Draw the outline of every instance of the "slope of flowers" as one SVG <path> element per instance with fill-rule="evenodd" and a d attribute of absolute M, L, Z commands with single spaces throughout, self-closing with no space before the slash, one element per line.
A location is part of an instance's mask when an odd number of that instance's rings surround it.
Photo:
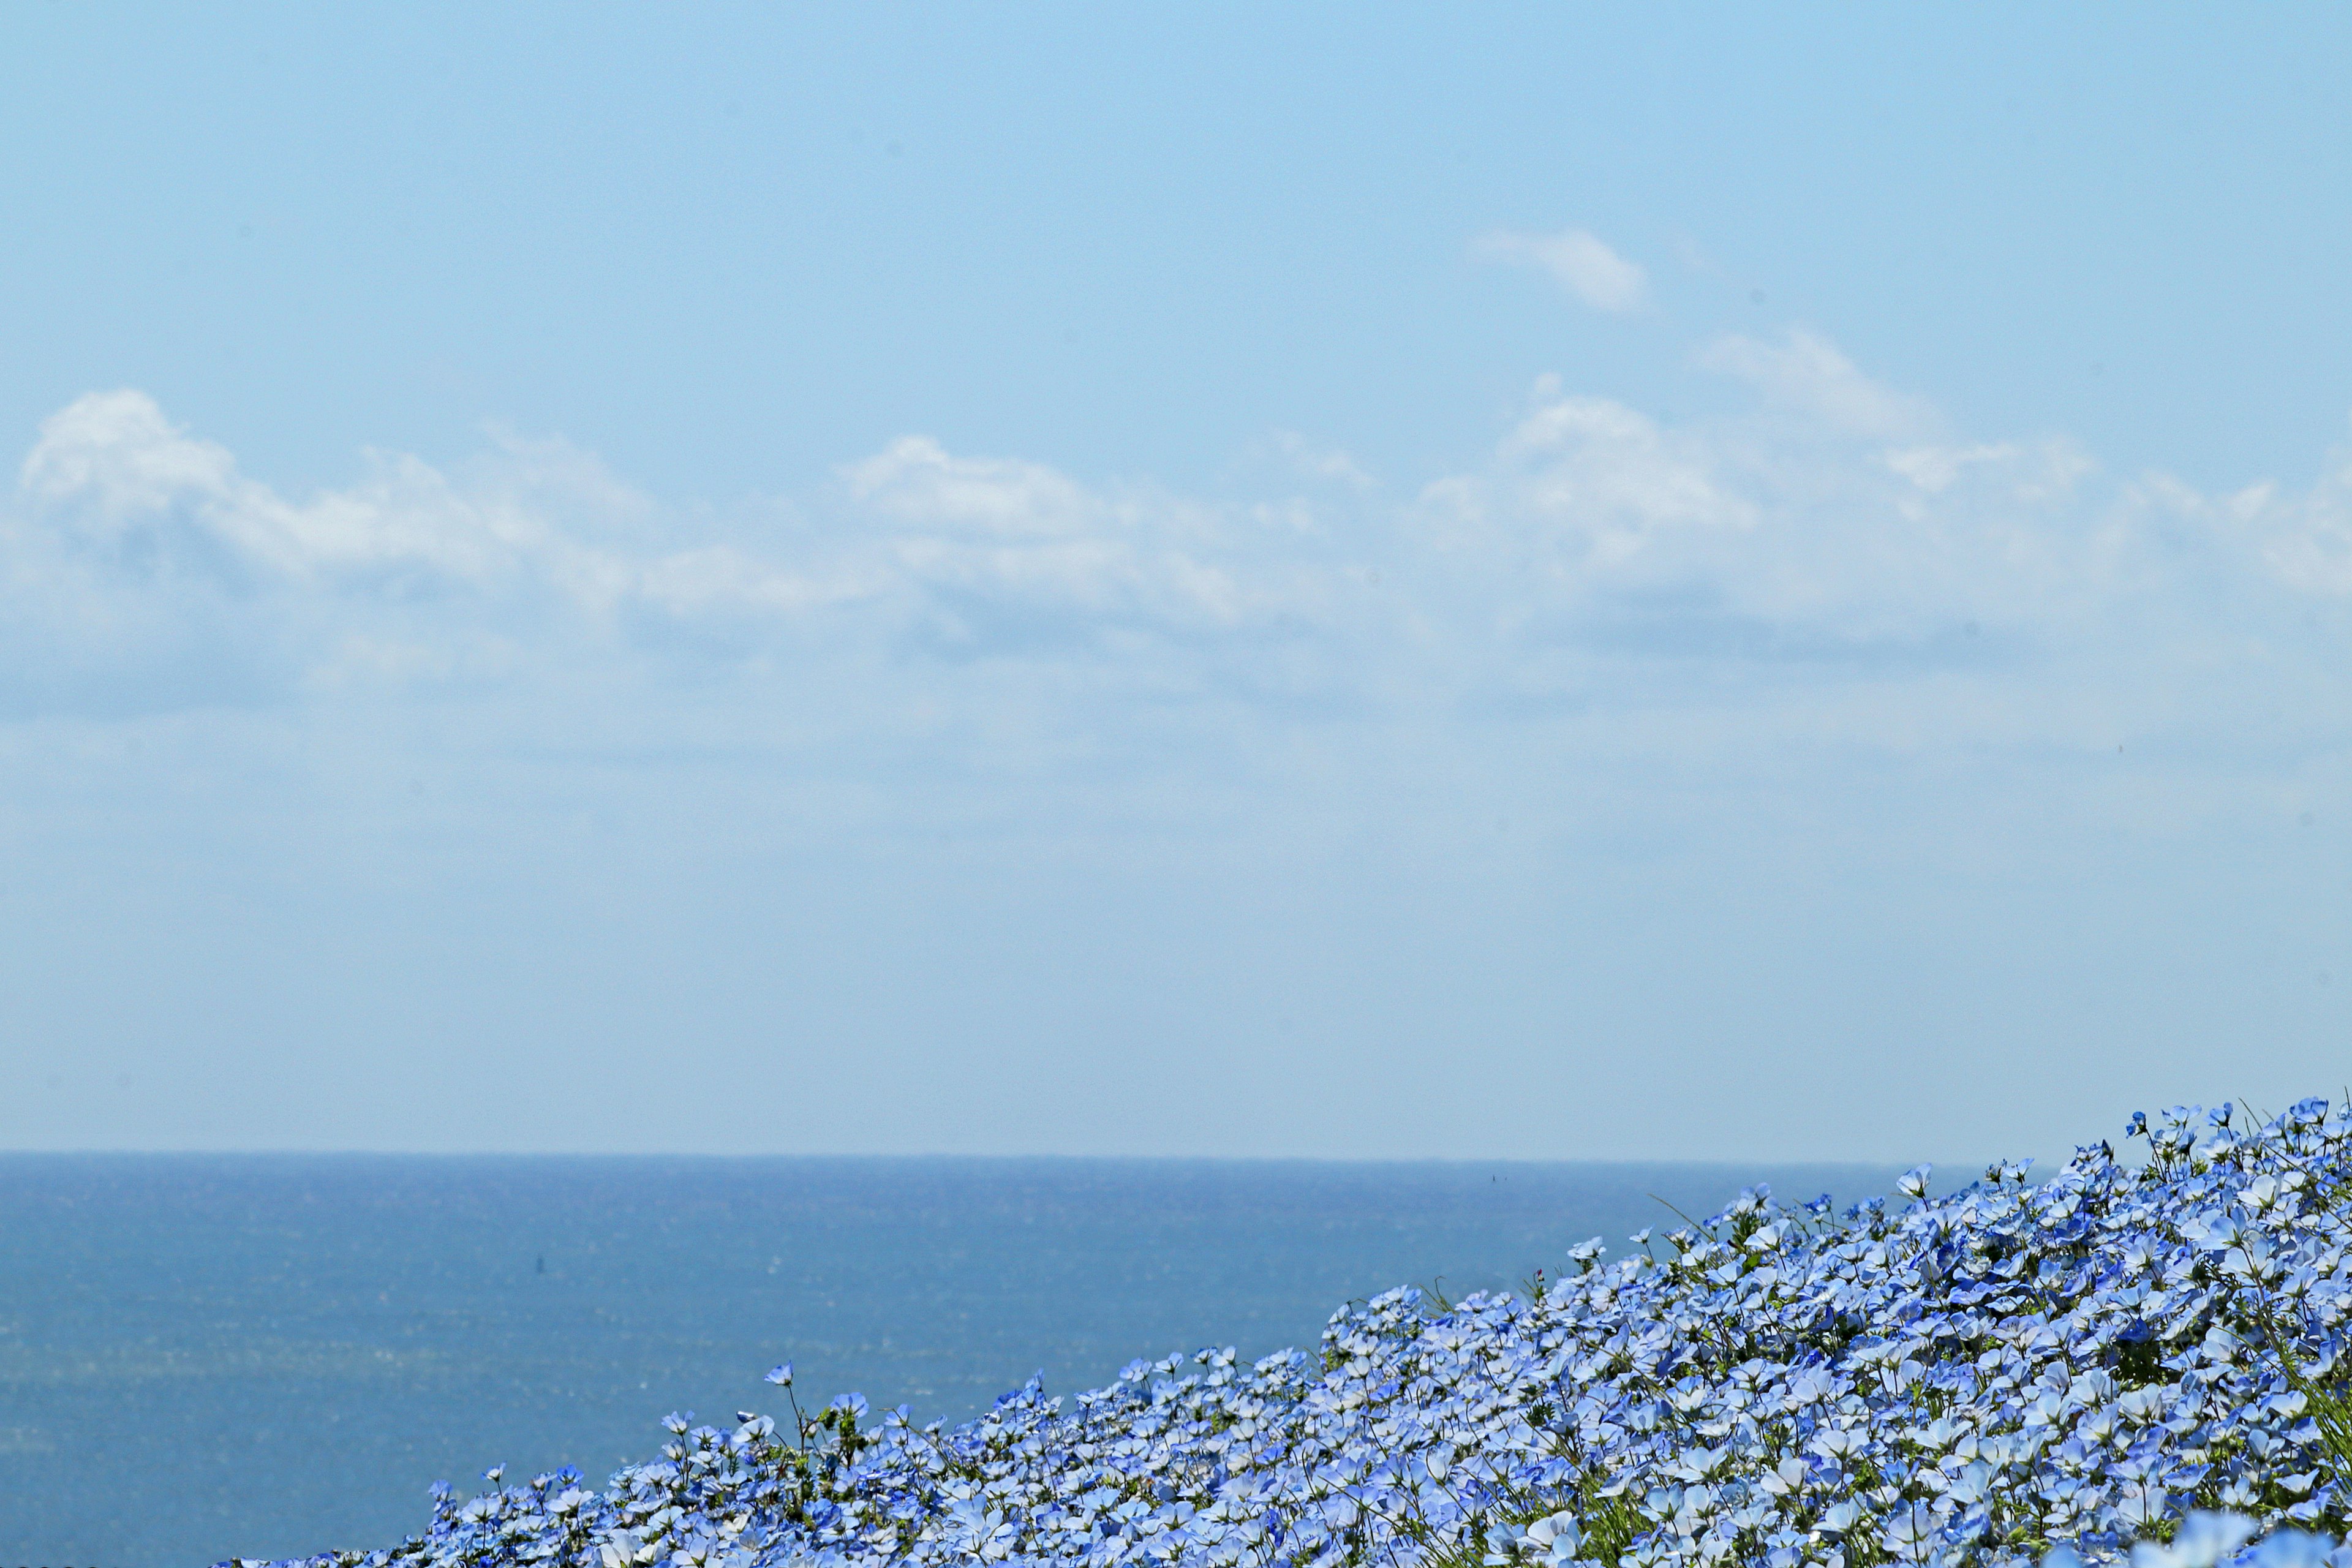
<path fill-rule="evenodd" d="M 1285 1352 L 1244 1367 L 1230 1349 L 1130 1365 L 1112 1386 L 1061 1400 L 1030 1384 L 964 1426 L 913 1426 L 903 1409 L 872 1420 L 857 1395 L 784 1424 L 746 1413 L 727 1431 L 671 1418 L 662 1456 L 591 1489 L 569 1470 L 464 1500 L 439 1487 L 429 1529 L 397 1549 L 316 1558 L 311 1568 L 429 1568 L 545 1563 L 595 1568 L 1003 1563 L 1507 1568 L 1507 1564 L 2102 1563 L 2192 1568 L 2221 1562 L 2352 1565 L 2352 1547 L 2334 1548 L 2352 1507 L 2352 1359 L 2343 1359 L 2352 1268 L 2352 1122 L 2311 1100 L 2263 1127 L 2234 1126 L 2229 1109 L 2133 1119 L 2149 1157 L 2135 1169 L 2098 1144 L 2037 1185 L 2006 1164 L 1954 1196 L 1927 1200 L 1922 1170 L 1893 1205 L 1875 1199 L 1833 1219 L 1825 1200 L 1787 1207 L 1759 1187 L 1717 1215 L 1607 1261 L 1597 1240 L 1570 1249 L 1563 1277 L 1450 1304 L 1402 1289 L 1339 1312 L 1315 1352 Z"/>

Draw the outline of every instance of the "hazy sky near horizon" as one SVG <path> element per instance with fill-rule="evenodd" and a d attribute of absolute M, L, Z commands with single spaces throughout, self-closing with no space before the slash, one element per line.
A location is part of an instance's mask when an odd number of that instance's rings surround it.
<path fill-rule="evenodd" d="M 2051 1159 L 2168 1102 L 2336 1092 L 2352 1062 L 2352 16 L 2338 8 L 1223 8 L 247 6 L 222 17 L 163 7 L 17 7 L 0 34 L 0 1147 Z"/>

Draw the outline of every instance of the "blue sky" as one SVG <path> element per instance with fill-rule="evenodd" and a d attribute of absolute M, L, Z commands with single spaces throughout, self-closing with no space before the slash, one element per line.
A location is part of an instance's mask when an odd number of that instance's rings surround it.
<path fill-rule="evenodd" d="M 2352 22 L 2325 8 L 1476 11 L 406 7 L 397 13 L 252 7 L 218 21 L 159 8 L 24 9 L 0 24 L 0 429 L 16 472 L 0 499 L 0 1146 L 1152 1152 L 1405 1156 L 2054 1157 L 2143 1105 L 2330 1091 L 2350 1072 L 2352 308 L 2346 290 Z"/>

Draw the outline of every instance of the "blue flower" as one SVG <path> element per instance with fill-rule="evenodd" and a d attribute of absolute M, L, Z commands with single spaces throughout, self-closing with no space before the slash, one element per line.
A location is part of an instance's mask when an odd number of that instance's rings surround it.
<path fill-rule="evenodd" d="M 1111 1385 L 1056 1400 L 1034 1377 L 973 1423 L 916 1426 L 902 1406 L 869 1426 L 865 1399 L 845 1394 L 778 1442 L 772 1418 L 742 1411 L 728 1434 L 673 1414 L 661 1456 L 588 1489 L 569 1468 L 456 1506 L 444 1491 L 422 1536 L 394 1552 L 314 1561 L 311 1568 L 759 1568 L 806 1562 L 839 1568 L 1005 1563 L 1221 1568 L 1482 1561 L 1489 1568 L 1568 1563 L 1602 1541 L 1625 1568 L 1801 1563 L 1853 1556 L 2053 1568 L 2352 1568 L 2347 1491 L 2335 1466 L 2352 1433 L 2335 1373 L 2352 1319 L 2352 1125 L 2309 1100 L 2259 1128 L 2183 1106 L 2131 1124 L 2151 1151 L 2144 1170 L 2089 1144 L 2039 1186 L 2007 1162 L 1962 1192 L 1930 1199 L 1925 1166 L 1904 1178 L 1905 1209 L 1866 1200 L 1832 1224 L 1821 1199 L 1789 1210 L 1758 1185 L 1711 1218 L 1611 1264 L 1588 1242 L 1524 1294 L 1478 1294 L 1446 1307 L 1406 1288 L 1341 1308 L 1316 1347 L 1239 1365 L 1231 1347 L 1131 1363 Z"/>

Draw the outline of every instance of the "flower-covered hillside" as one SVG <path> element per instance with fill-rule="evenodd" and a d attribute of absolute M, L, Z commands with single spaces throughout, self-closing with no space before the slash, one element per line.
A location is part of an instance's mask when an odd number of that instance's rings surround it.
<path fill-rule="evenodd" d="M 1922 1170 L 1898 1197 L 1832 1216 L 1826 1200 L 1785 1207 L 1759 1187 L 1716 1216 L 1608 1258 L 1597 1240 L 1570 1249 L 1562 1276 L 1452 1304 L 1404 1289 L 1339 1311 L 1315 1352 L 1286 1352 L 1243 1367 L 1229 1349 L 1133 1364 L 1109 1387 L 1058 1400 L 1033 1383 L 964 1426 L 914 1426 L 903 1409 L 872 1420 L 857 1395 L 783 1423 L 746 1412 L 726 1431 L 672 1417 L 662 1455 L 591 1490 L 568 1470 L 464 1500 L 441 1488 L 426 1533 L 393 1550 L 317 1558 L 319 1565 L 578 1564 L 584 1568 L 986 1563 L 1473 1565 L 1939 1563 L 2325 1561 L 2352 1507 L 2352 1362 L 2344 1358 L 2352 1225 L 2352 1124 L 2315 1100 L 2261 1127 L 2240 1126 L 2228 1110 L 2133 1119 L 2148 1157 L 2138 1169 L 2091 1146 L 2039 1186 L 2007 1164 L 1952 1197 L 1927 1199 Z"/>

